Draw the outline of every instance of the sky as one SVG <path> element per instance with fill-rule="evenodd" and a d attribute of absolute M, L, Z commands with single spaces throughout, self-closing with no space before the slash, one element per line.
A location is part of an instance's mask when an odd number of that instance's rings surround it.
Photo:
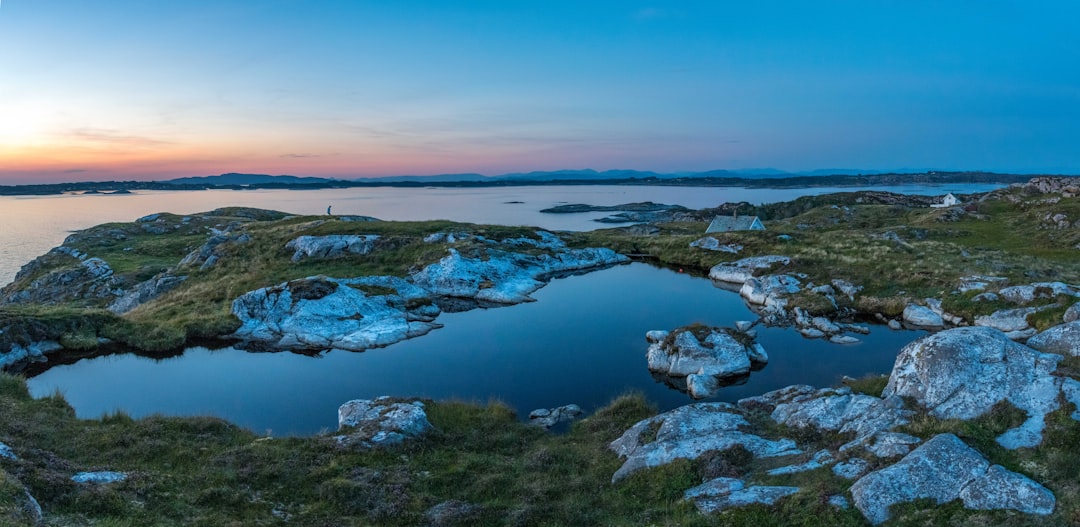
<path fill-rule="evenodd" d="M 150 180 L 238 172 L 349 178 L 474 172 L 484 174 L 589 168 L 676 172 L 768 167 L 790 171 L 839 168 L 874 170 L 918 169 L 1080 174 L 1080 2 L 971 0 L 685 1 L 658 2 L 563 0 L 432 1 L 202 0 L 167 2 L 141 0 L 5 0 L 0 3 L 0 184 L 96 180 Z"/>

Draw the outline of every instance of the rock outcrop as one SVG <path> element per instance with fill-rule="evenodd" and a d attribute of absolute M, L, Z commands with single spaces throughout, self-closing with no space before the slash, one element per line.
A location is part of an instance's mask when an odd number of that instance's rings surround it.
<path fill-rule="evenodd" d="M 125 481 L 128 477 L 127 473 L 114 471 L 94 471 L 92 472 L 80 472 L 74 475 L 70 478 L 73 482 L 81 484 L 103 485 Z"/>
<path fill-rule="evenodd" d="M 702 326 L 689 326 L 671 331 L 649 331 L 645 337 L 651 343 L 646 355 L 649 368 L 652 372 L 672 377 L 685 378 L 687 392 L 696 399 L 711 397 L 722 385 L 723 381 L 748 375 L 752 367 L 765 365 L 769 359 L 760 344 L 749 342 L 744 333 L 742 342 L 734 336 L 735 330 Z"/>
<path fill-rule="evenodd" d="M 10 349 L 7 351 L 0 350 L 0 370 L 7 370 L 13 366 L 42 361 L 46 361 L 48 354 L 55 352 L 64 348 L 58 342 L 50 340 L 32 342 L 26 345 L 12 344 Z"/>
<path fill-rule="evenodd" d="M 1030 447 L 1040 444 L 1045 415 L 1059 407 L 1058 396 L 1062 391 L 1063 378 L 1052 375 L 1061 356 L 1041 353 L 1010 340 L 1000 331 L 979 327 L 966 327 L 948 330 L 922 338 L 904 347 L 899 354 L 882 397 L 909 397 L 929 410 L 931 415 L 944 419 L 973 419 L 991 410 L 994 405 L 1006 401 L 1026 412 L 1029 418 L 1020 427 L 1007 431 L 997 441 L 1007 448 Z"/>
<path fill-rule="evenodd" d="M 167 273 L 162 273 L 131 288 L 109 305 L 107 309 L 112 312 L 118 314 L 126 313 L 145 303 L 150 301 L 175 288 L 186 280 L 188 276 L 177 276 Z"/>
<path fill-rule="evenodd" d="M 339 257 L 346 254 L 363 255 L 370 253 L 375 248 L 375 243 L 380 237 L 376 235 L 342 235 L 308 236 L 298 236 L 286 244 L 285 248 L 295 251 L 292 257 L 292 262 L 298 262 L 306 258 L 330 258 Z"/>
<path fill-rule="evenodd" d="M 398 444 L 408 439 L 419 437 L 429 431 L 432 427 L 424 410 L 424 405 L 421 401 L 403 402 L 384 396 L 371 400 L 353 400 L 340 405 L 338 412 L 339 430 L 345 433 L 334 437 L 340 445 L 353 447 L 368 448 Z"/>
<path fill-rule="evenodd" d="M 610 448 L 625 461 L 612 477 L 613 483 L 640 469 L 668 464 L 677 459 L 695 459 L 708 451 L 724 451 L 740 445 L 756 457 L 775 457 L 801 453 L 794 441 L 787 439 L 769 440 L 742 430 L 750 424 L 735 406 L 725 403 L 695 403 L 669 411 L 639 422 L 610 444 Z"/>
<path fill-rule="evenodd" d="M 235 331 L 234 336 L 246 341 L 259 343 L 272 349 L 307 350 L 319 351 L 333 348 L 357 351 L 384 346 L 409 338 L 422 335 L 440 326 L 433 322 L 440 311 L 427 291 L 400 278 L 372 276 L 348 279 L 309 277 L 246 293 L 233 302 L 232 311 L 241 321 L 241 327 Z"/>
<path fill-rule="evenodd" d="M 1043 486 L 1019 474 L 1009 471 L 998 465 L 991 465 L 984 457 L 952 434 L 942 434 L 932 438 L 893 465 L 866 475 L 852 485 L 851 490 L 855 505 L 872 524 L 879 524 L 889 519 L 889 506 L 919 499 L 930 499 L 941 505 L 959 498 L 967 508 L 980 510 L 1011 509 L 1031 514 L 1047 515 L 1053 511 L 1056 502 L 1053 494 Z"/>
<path fill-rule="evenodd" d="M 559 274 L 593 269 L 628 262 L 628 258 L 609 249 L 601 248 L 567 249 L 560 239 L 545 232 L 553 239 L 546 237 L 539 241 L 528 239 L 503 240 L 502 245 L 531 244 L 535 247 L 553 251 L 537 255 L 511 252 L 497 248 L 487 248 L 483 257 L 466 257 L 455 249 L 449 249 L 449 255 L 411 275 L 411 281 L 437 296 L 464 298 L 500 304 L 514 304 L 533 300 L 528 295 L 543 286 L 545 281 Z"/>
<path fill-rule="evenodd" d="M 725 252 L 733 254 L 737 254 L 742 251 L 743 246 L 735 243 L 721 243 L 717 238 L 710 236 L 701 238 L 690 243 L 690 247 L 720 252 Z"/>
<path fill-rule="evenodd" d="M 771 269 L 775 267 L 790 264 L 790 257 L 778 255 L 766 255 L 745 258 L 732 262 L 721 263 L 711 268 L 709 275 L 711 279 L 723 282 L 741 284 L 754 277 L 757 272 Z"/>

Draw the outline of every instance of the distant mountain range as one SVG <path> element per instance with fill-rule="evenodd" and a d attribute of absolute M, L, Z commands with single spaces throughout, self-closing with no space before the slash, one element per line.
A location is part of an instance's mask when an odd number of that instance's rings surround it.
<path fill-rule="evenodd" d="M 768 168 L 757 169 L 717 170 L 697 172 L 661 173 L 650 171 L 628 170 L 614 170 L 598 171 L 590 169 L 527 172 L 487 176 L 475 173 L 394 176 L 366 178 L 339 179 L 277 175 L 229 173 L 214 176 L 186 177 L 164 181 L 164 183 L 183 185 L 264 185 L 269 184 L 292 185 L 315 185 L 331 183 L 337 181 L 351 181 L 367 183 L 434 183 L 465 182 L 574 181 L 648 179 L 663 179 L 734 178 L 748 179 L 765 178 L 785 178 L 805 176 L 827 176 L 876 175 L 888 173 L 883 171 L 847 169 L 823 169 L 799 172 L 789 172 Z M 902 173 L 921 173 L 926 171 L 913 169 Z"/>

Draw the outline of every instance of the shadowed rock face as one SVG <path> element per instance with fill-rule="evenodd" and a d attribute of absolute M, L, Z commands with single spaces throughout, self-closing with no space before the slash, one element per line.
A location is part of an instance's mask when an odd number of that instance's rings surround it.
<path fill-rule="evenodd" d="M 1047 515 L 1053 511 L 1056 502 L 1053 494 L 1043 486 L 1021 475 L 991 464 L 980 454 L 952 434 L 942 434 L 932 438 L 893 465 L 866 475 L 852 485 L 851 490 L 855 505 L 872 523 L 879 524 L 889 519 L 889 506 L 919 499 L 931 499 L 940 505 L 959 498 L 967 508 L 987 510 L 996 509 L 1012 509 L 1031 514 Z"/>
<path fill-rule="evenodd" d="M 1052 375 L 1061 356 L 1045 354 L 1009 340 L 1002 332 L 982 327 L 967 327 L 952 329 L 925 337 L 906 346 L 899 354 L 883 396 L 911 397 L 919 404 L 929 409 L 932 416 L 947 419 L 972 419 L 984 414 L 1000 401 L 1008 401 L 1028 414 L 1029 419 L 1019 427 L 1008 431 L 997 439 L 1006 448 L 1031 447 L 1039 444 L 1046 414 L 1058 408 L 1058 397 L 1062 389 L 1063 379 Z"/>

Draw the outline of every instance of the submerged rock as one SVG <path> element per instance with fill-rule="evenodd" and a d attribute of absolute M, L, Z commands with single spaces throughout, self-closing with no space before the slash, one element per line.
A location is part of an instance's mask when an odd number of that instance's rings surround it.
<path fill-rule="evenodd" d="M 651 343 L 646 355 L 650 371 L 669 376 L 686 378 L 687 390 L 693 398 L 704 398 L 713 395 L 723 380 L 748 375 L 752 367 L 766 364 L 769 358 L 760 344 L 741 342 L 727 329 L 702 326 L 688 326 L 669 333 L 661 331 L 651 331 L 645 336 Z"/>
<path fill-rule="evenodd" d="M 851 492 L 856 507 L 872 524 L 879 524 L 889 519 L 889 506 L 919 499 L 929 499 L 941 504 L 960 498 L 966 508 L 984 510 L 1011 509 L 1030 514 L 1048 515 L 1053 511 L 1056 502 L 1053 494 L 1043 486 L 1021 475 L 989 463 L 984 457 L 952 434 L 942 434 L 934 437 L 893 465 L 866 475 L 852 485 Z"/>
<path fill-rule="evenodd" d="M 997 441 L 1007 448 L 1030 447 L 1040 444 L 1045 415 L 1059 407 L 1058 397 L 1062 389 L 1062 378 L 1052 375 L 1061 356 L 1044 354 L 1010 340 L 1001 331 L 980 327 L 965 327 L 952 329 L 924 337 L 904 347 L 899 354 L 882 397 L 909 397 L 929 410 L 932 416 L 944 419 L 972 419 L 983 415 L 1000 402 L 1007 401 L 1028 414 L 1028 420 L 1017 428 L 1007 431 Z"/>
<path fill-rule="evenodd" d="M 610 449 L 626 461 L 611 478 L 615 482 L 640 469 L 664 465 L 679 459 L 695 459 L 708 451 L 724 451 L 739 445 L 756 457 L 776 457 L 801 453 L 794 441 L 787 439 L 769 440 L 744 431 L 750 424 L 735 406 L 725 403 L 695 403 L 669 411 L 639 422 L 610 444 Z"/>
<path fill-rule="evenodd" d="M 429 431 L 432 427 L 427 418 L 423 403 L 418 401 L 408 402 L 396 402 L 391 398 L 384 396 L 371 400 L 353 400 L 340 405 L 338 412 L 339 431 L 346 431 L 344 435 L 334 436 L 341 445 L 348 446 L 358 446 L 366 448 L 397 444 L 409 439 L 417 437 Z"/>
<path fill-rule="evenodd" d="M 232 303 L 232 312 L 242 321 L 234 336 L 243 340 L 257 342 L 275 349 L 298 349 L 318 351 L 334 348 L 357 351 L 384 346 L 409 338 L 421 335 L 441 326 L 433 322 L 440 312 L 428 292 L 400 278 L 372 276 L 348 279 L 313 277 L 291 281 L 283 284 L 246 293 Z"/>

